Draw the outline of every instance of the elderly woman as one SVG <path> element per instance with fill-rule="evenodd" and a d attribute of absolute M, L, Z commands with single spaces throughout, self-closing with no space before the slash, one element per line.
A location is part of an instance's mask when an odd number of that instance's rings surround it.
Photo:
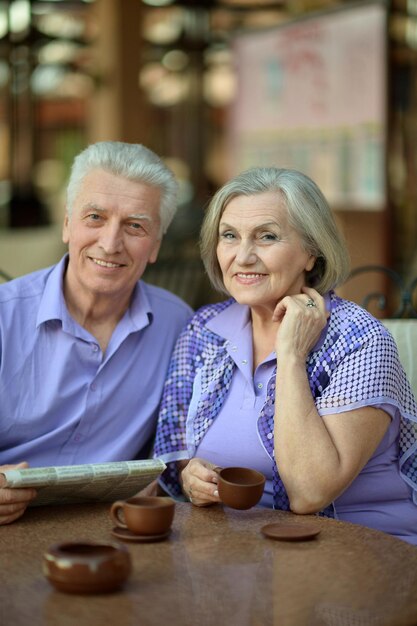
<path fill-rule="evenodd" d="M 312 180 L 296 171 L 268 167 L 247 170 L 224 185 L 211 200 L 202 228 L 201 247 L 205 268 L 215 288 L 232 297 L 226 301 L 205 306 L 196 313 L 180 337 L 172 359 L 161 407 L 155 453 L 169 464 L 161 483 L 174 497 L 183 494 L 198 506 L 219 502 L 216 468 L 223 466 L 248 466 L 263 472 L 267 480 L 261 505 L 303 514 L 316 513 L 377 528 L 417 545 L 417 406 L 399 359 L 395 342 L 381 323 L 359 306 L 337 296 L 332 290 L 346 278 L 349 264 L 346 249 L 323 194 Z"/>

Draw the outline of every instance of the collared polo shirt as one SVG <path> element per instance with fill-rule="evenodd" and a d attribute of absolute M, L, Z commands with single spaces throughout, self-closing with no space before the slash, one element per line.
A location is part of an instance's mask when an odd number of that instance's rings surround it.
<path fill-rule="evenodd" d="M 229 392 L 217 417 L 202 439 L 194 456 L 205 459 L 222 467 L 231 466 L 244 466 L 256 469 L 264 474 L 267 479 L 261 504 L 272 507 L 272 465 L 271 460 L 263 445 L 257 426 L 258 418 L 265 401 L 268 381 L 273 376 L 276 363 L 276 355 L 274 351 L 253 371 L 253 349 L 252 328 L 249 308 L 235 303 L 208 322 L 207 328 L 226 339 L 226 349 L 236 366 Z"/>
<path fill-rule="evenodd" d="M 31 466 L 61 465 L 136 459 L 154 431 L 161 394 L 170 357 L 177 337 L 192 311 L 181 299 L 167 291 L 140 281 L 136 285 L 129 307 L 115 329 L 104 355 L 96 339 L 70 316 L 63 295 L 63 277 L 67 260 L 66 255 L 56 266 L 33 273 L 0 286 L 0 464 L 28 461 Z"/>

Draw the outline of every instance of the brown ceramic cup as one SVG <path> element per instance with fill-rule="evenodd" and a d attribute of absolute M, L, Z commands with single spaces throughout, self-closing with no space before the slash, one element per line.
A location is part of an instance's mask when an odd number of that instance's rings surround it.
<path fill-rule="evenodd" d="M 153 535 L 160 535 L 169 531 L 174 517 L 175 509 L 175 502 L 171 497 L 149 496 L 136 496 L 123 501 L 117 501 L 112 504 L 110 511 L 110 515 L 117 527 L 130 530 L 133 534 L 146 536 Z"/>
<path fill-rule="evenodd" d="M 88 541 L 81 542 L 66 542 L 51 546 L 44 555 L 43 564 L 43 571 L 45 576 L 56 589 L 67 593 L 82 594 L 91 594 L 106 593 L 118 590 L 124 583 L 130 574 L 132 569 L 130 554 L 124 546 L 113 543 L 99 543 Z"/>
<path fill-rule="evenodd" d="M 266 479 L 263 474 L 253 469 L 241 467 L 228 467 L 219 471 L 218 487 L 219 497 L 224 504 L 232 508 L 244 510 L 253 507 L 258 503 L 262 496 Z"/>

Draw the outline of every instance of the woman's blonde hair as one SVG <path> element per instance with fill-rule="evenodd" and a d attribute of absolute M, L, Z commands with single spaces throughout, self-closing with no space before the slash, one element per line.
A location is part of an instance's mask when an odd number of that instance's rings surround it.
<path fill-rule="evenodd" d="M 272 191 L 277 191 L 277 203 L 283 197 L 288 213 L 289 224 L 299 235 L 307 252 L 316 257 L 316 261 L 312 270 L 307 273 L 307 284 L 322 294 L 342 283 L 348 276 L 350 265 L 346 244 L 336 224 L 331 210 L 323 194 L 314 181 L 299 171 L 272 167 L 255 167 L 241 173 L 226 183 L 216 192 L 208 206 L 201 230 L 200 245 L 202 259 L 209 278 L 215 289 L 227 294 L 223 281 L 222 274 L 217 258 L 218 235 L 220 219 L 228 203 L 234 198 L 240 196 L 250 196 Z"/>

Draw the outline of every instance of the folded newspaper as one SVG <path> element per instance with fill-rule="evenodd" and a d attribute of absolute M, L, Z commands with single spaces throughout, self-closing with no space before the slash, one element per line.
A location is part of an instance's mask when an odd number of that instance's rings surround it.
<path fill-rule="evenodd" d="M 63 504 L 89 502 L 103 502 L 130 497 L 148 485 L 164 471 L 166 466 L 162 460 L 158 459 L 146 460 L 77 465 L 69 466 L 58 466 L 18 469 L 7 469 L 0 472 L 6 479 L 6 486 L 11 488 L 32 487 L 36 489 L 38 493 L 37 497 L 31 502 L 31 506 L 51 504 Z"/>

